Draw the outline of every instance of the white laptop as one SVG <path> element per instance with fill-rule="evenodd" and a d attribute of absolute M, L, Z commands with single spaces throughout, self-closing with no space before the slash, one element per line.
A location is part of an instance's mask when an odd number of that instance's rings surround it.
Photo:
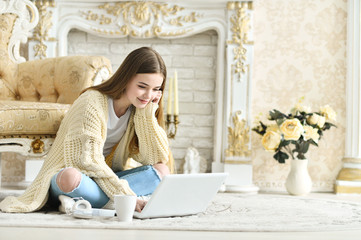
<path fill-rule="evenodd" d="M 203 174 L 174 174 L 165 176 L 152 195 L 142 212 L 135 212 L 133 217 L 142 219 L 149 218 L 169 217 L 190 215 L 199 213 L 205 211 L 213 198 L 215 196 L 228 175 L 228 173 L 205 173 Z"/>

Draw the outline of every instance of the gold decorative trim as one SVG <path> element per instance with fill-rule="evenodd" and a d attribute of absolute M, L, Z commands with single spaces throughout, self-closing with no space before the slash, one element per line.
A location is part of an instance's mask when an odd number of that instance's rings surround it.
<path fill-rule="evenodd" d="M 252 9 L 252 4 L 249 2 L 227 2 L 227 9 L 230 11 L 235 11 L 235 14 L 231 16 L 230 21 L 231 25 L 232 39 L 227 42 L 229 45 L 233 44 L 237 45 L 233 50 L 235 63 L 230 66 L 232 66 L 231 70 L 231 74 L 235 73 L 239 75 L 239 81 L 241 81 L 241 76 L 247 72 L 249 65 L 245 63 L 247 60 L 247 49 L 244 45 L 253 45 L 253 42 L 249 41 L 248 37 L 251 27 L 251 20 L 250 15 L 247 11 L 247 9 Z"/>
<path fill-rule="evenodd" d="M 250 155 L 249 143 L 250 141 L 249 126 L 247 126 L 246 121 L 245 119 L 241 119 L 241 112 L 237 111 L 232 118 L 234 128 L 230 127 L 228 127 L 228 147 L 225 152 L 226 157 L 249 157 Z"/>
<path fill-rule="evenodd" d="M 30 23 L 31 23 L 35 20 L 35 16 L 34 9 L 32 8 L 28 5 L 25 6 L 28 8 L 30 15 L 31 13 Z"/>
<path fill-rule="evenodd" d="M 350 181 L 361 181 L 361 169 L 349 168 L 342 168 L 337 177 L 337 180 Z"/>
<path fill-rule="evenodd" d="M 353 186 L 345 186 L 335 185 L 335 186 L 334 190 L 336 194 L 361 194 L 361 187 Z"/>
<path fill-rule="evenodd" d="M 43 153 L 44 151 L 44 145 L 45 145 L 43 141 L 39 139 L 34 140 L 31 144 L 32 150 L 33 148 L 33 153 Z"/>
<path fill-rule="evenodd" d="M 170 7 L 168 3 L 159 3 L 148 1 L 146 2 L 142 1 L 138 2 L 128 1 L 126 2 L 117 2 L 113 4 L 108 3 L 98 6 L 99 9 L 104 9 L 109 16 L 102 14 L 98 14 L 91 11 L 81 12 L 81 14 L 86 20 L 98 22 L 101 25 L 107 25 L 114 24 L 118 25 L 119 30 L 110 30 L 93 27 L 93 30 L 101 34 L 126 36 L 130 35 L 134 37 L 148 37 L 146 38 L 154 37 L 177 36 L 183 35 L 191 31 L 191 28 L 167 31 L 163 28 L 164 24 L 179 27 L 183 27 L 188 23 L 197 22 L 201 15 L 193 12 L 187 15 L 179 15 L 179 13 L 185 9 L 176 5 Z"/>
<path fill-rule="evenodd" d="M 224 162 L 224 163 L 229 164 L 238 164 L 251 165 L 252 163 L 251 159 L 250 161 L 238 160 L 227 160 L 227 158 Z"/>
<path fill-rule="evenodd" d="M 53 25 L 52 21 L 53 15 L 52 11 L 48 11 L 48 7 L 55 7 L 55 1 L 53 0 L 33 0 L 33 1 L 38 9 L 39 13 L 39 22 L 35 29 L 34 30 L 33 36 L 31 39 L 40 42 L 34 46 L 35 55 L 37 58 L 37 56 L 41 59 L 47 57 L 47 52 L 46 54 L 47 47 L 45 43 L 45 41 L 56 41 L 56 39 L 48 36 L 50 30 Z"/>
<path fill-rule="evenodd" d="M 344 158 L 341 160 L 345 163 L 360 163 L 361 165 L 361 158 Z"/>

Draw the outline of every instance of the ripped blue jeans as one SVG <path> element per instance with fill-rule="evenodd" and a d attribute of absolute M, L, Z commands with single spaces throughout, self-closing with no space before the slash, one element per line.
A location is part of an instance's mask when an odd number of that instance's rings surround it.
<path fill-rule="evenodd" d="M 94 180 L 84 174 L 82 174 L 81 180 L 79 185 L 71 192 L 66 193 L 60 190 L 56 182 L 56 179 L 59 173 L 58 173 L 53 176 L 51 180 L 50 193 L 50 201 L 58 201 L 59 195 L 64 195 L 68 196 L 72 198 L 77 198 L 81 197 L 89 202 L 95 208 L 100 208 L 104 206 L 109 201 L 108 197 L 96 183 Z M 150 165 L 146 165 L 132 169 L 118 172 L 114 173 L 121 179 L 124 179 L 128 181 L 130 188 L 139 196 L 144 196 L 152 194 L 160 182 L 161 180 L 158 174 L 154 168 Z"/>

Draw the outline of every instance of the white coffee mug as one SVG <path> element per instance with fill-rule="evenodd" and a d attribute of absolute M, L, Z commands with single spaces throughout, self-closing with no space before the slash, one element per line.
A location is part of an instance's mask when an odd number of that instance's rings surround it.
<path fill-rule="evenodd" d="M 123 222 L 131 222 L 133 218 L 133 216 L 135 209 L 137 197 L 132 195 L 115 195 L 114 198 L 115 208 L 118 219 Z"/>

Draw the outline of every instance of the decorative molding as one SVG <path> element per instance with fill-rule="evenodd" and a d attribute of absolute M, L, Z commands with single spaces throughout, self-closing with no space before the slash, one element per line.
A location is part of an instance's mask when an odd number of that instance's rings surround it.
<path fill-rule="evenodd" d="M 247 121 L 245 119 L 241 119 L 241 111 L 237 111 L 232 118 L 234 127 L 228 127 L 228 147 L 225 152 L 226 157 L 226 162 L 228 161 L 232 161 L 232 163 L 239 162 L 245 162 L 243 161 L 239 161 L 235 160 L 227 159 L 229 157 L 249 157 L 250 155 L 249 143 L 250 141 L 250 134 L 249 136 L 250 129 L 247 125 Z"/>
<path fill-rule="evenodd" d="M 252 5 L 250 1 L 240 1 L 236 2 L 227 2 L 227 28 L 228 38 L 226 43 L 226 47 L 227 71 L 226 69 L 227 85 L 225 91 L 226 98 L 225 101 L 224 129 L 223 142 L 224 156 L 223 154 L 224 171 L 230 173 L 225 183 L 227 191 L 232 191 L 254 193 L 260 189 L 253 185 L 253 176 L 250 140 L 250 128 L 247 126 L 250 122 L 250 95 L 253 49 L 253 44 L 250 40 L 253 36 L 252 24 L 253 16 Z M 228 129 L 228 137 L 226 134 Z"/>
<path fill-rule="evenodd" d="M 40 139 L 34 139 L 36 140 L 32 141 L 31 146 L 34 153 L 43 153 L 44 151 L 44 142 Z"/>
<path fill-rule="evenodd" d="M 38 43 L 33 46 L 34 51 L 35 53 L 35 57 L 40 57 L 38 58 L 42 59 L 47 57 L 47 46 L 44 41 L 56 41 L 56 39 L 52 37 L 49 37 L 49 32 L 51 29 L 53 25 L 53 12 L 48 10 L 49 7 L 55 7 L 55 1 L 53 0 L 31 0 L 35 2 L 36 3 L 35 4 L 38 9 L 40 17 L 39 23 L 34 30 L 33 35 L 34 36 L 30 39 L 37 41 Z"/>
<path fill-rule="evenodd" d="M 347 70 L 346 93 L 346 112 L 347 116 L 345 154 L 345 158 L 361 158 L 361 132 L 360 127 L 361 121 L 360 117 L 361 107 L 360 97 L 361 93 L 360 88 L 360 82 L 361 78 L 360 69 L 361 58 L 360 54 L 361 48 L 361 26 L 360 22 L 361 18 L 361 5 L 360 0 L 348 0 L 348 8 L 347 15 L 348 13 L 347 34 Z"/>
<path fill-rule="evenodd" d="M 349 163 L 357 164 L 361 169 L 361 160 L 360 162 L 361 154 L 361 127 L 360 129 L 361 120 L 360 116 L 361 110 L 360 94 L 361 96 L 360 85 L 361 77 L 360 70 L 361 54 L 360 56 L 361 44 L 360 42 L 361 38 L 360 22 L 361 18 L 361 0 L 350 0 L 346 3 L 348 4 L 347 41 L 347 70 L 346 93 L 346 130 L 345 153 L 343 160 L 343 167 L 340 171 L 336 179 L 335 188 L 334 187 L 336 193 L 360 193 L 360 187 L 356 188 L 345 186 L 343 181 L 339 181 L 347 179 L 352 182 L 358 182 L 361 178 L 361 172 L 356 170 L 351 170 L 345 166 Z"/>
<path fill-rule="evenodd" d="M 248 9 L 252 9 L 252 2 L 228 2 L 227 7 L 228 11 L 234 11 L 234 14 L 230 18 L 231 27 L 230 29 L 232 33 L 232 39 L 227 42 L 228 45 L 236 45 L 233 49 L 234 58 L 234 62 L 231 69 L 231 75 L 236 74 L 240 77 L 236 78 L 240 81 L 242 80 L 242 74 L 246 74 L 249 70 L 249 64 L 246 63 L 247 59 L 247 54 L 248 48 L 244 45 L 253 45 L 253 42 L 249 41 L 249 34 L 251 30 L 251 19 L 250 14 L 246 12 Z"/>
<path fill-rule="evenodd" d="M 31 31 L 37 24 L 39 20 L 38 12 L 34 4 L 27 0 L 12 0 L 10 1 L 0 1 L 0 13 L 12 13 L 18 16 L 14 24 L 13 31 L 11 37 L 9 41 L 8 48 L 9 55 L 12 60 L 17 63 L 25 62 L 26 60 L 25 58 L 20 56 L 20 43 L 26 43 L 28 39 L 31 35 Z"/>
<path fill-rule="evenodd" d="M 229 123 L 227 129 L 228 131 L 227 144 L 224 150 L 224 163 L 229 164 L 251 164 L 250 143 L 250 128 L 248 127 L 250 114 L 249 110 L 250 98 L 251 74 L 251 70 L 253 46 L 253 42 L 250 40 L 252 36 L 252 2 L 227 2 L 228 18 L 228 32 L 227 51 L 227 68 L 229 83 L 226 94 L 231 96 L 227 99 L 227 113 L 225 122 Z M 241 96 L 248 96 L 246 99 Z"/>
<path fill-rule="evenodd" d="M 42 157 L 46 155 L 50 149 L 54 141 L 54 138 L 46 138 L 39 140 L 30 139 L 26 138 L 4 138 L 6 139 L 1 139 L 0 143 L 2 147 L 0 153 L 3 152 L 16 152 L 24 156 L 34 157 L 39 158 L 37 157 Z M 39 149 L 37 148 L 39 143 L 41 144 L 42 151 L 38 152 Z"/>
<path fill-rule="evenodd" d="M 81 16 L 89 21 L 93 21 L 102 26 L 107 25 L 115 25 L 119 28 L 116 30 L 110 30 L 105 28 L 93 27 L 93 30 L 101 34 L 112 35 L 140 37 L 145 38 L 180 36 L 192 31 L 192 28 L 184 28 L 186 24 L 197 22 L 201 15 L 194 12 L 184 15 L 179 14 L 185 9 L 176 5 L 171 6 L 167 3 L 158 3 L 150 1 L 145 2 L 129 1 L 126 2 L 106 3 L 98 6 L 98 8 L 106 11 L 106 15 L 95 13 L 89 9 L 87 12 L 82 11 Z M 167 30 L 171 27 L 174 30 Z"/>

